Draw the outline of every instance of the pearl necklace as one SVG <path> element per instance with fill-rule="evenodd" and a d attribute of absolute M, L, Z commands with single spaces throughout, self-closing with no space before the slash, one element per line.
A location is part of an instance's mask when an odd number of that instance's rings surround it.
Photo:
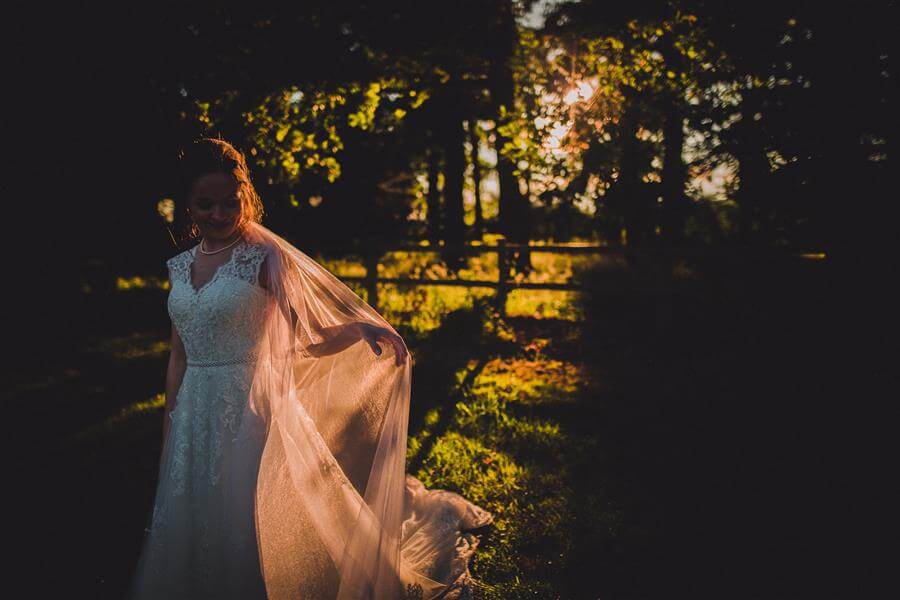
<path fill-rule="evenodd" d="M 201 242 L 198 246 L 200 252 L 206 255 L 212 255 L 223 251 L 233 246 L 237 243 L 243 238 L 240 234 L 234 241 L 223 247 L 217 250 L 213 251 L 207 251 L 203 249 L 203 245 L 206 239 L 201 240 Z"/>

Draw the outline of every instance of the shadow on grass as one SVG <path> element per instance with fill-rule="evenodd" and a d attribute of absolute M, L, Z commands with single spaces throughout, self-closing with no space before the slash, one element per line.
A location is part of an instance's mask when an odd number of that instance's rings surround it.
<path fill-rule="evenodd" d="M 832 519 L 846 497 L 831 469 L 842 453 L 829 437 L 839 428 L 845 365 L 834 351 L 837 332 L 832 273 L 821 264 L 758 262 L 740 265 L 692 264 L 696 278 L 669 282 L 670 288 L 654 295 L 623 291 L 604 293 L 602 275 L 592 282 L 601 293 L 585 296 L 585 338 L 605 342 L 585 344 L 585 355 L 600 371 L 609 388 L 599 399 L 591 425 L 599 439 L 592 477 L 579 477 L 578 497 L 592 494 L 590 482 L 603 482 L 598 489 L 621 517 L 613 529 L 581 529 L 579 544 L 592 548 L 571 565 L 573 578 L 595 570 L 573 597 L 636 598 L 679 597 L 702 598 L 789 598 L 841 595 L 835 577 L 825 577 L 823 569 L 838 573 L 847 566 L 836 558 L 848 531 Z"/>
<path fill-rule="evenodd" d="M 511 342 L 503 342 L 491 333 L 491 310 L 487 302 L 476 302 L 474 308 L 454 310 L 445 316 L 440 326 L 431 332 L 416 351 L 416 361 L 413 373 L 409 431 L 411 436 L 417 437 L 420 442 L 408 451 L 407 469 L 412 473 L 420 469 L 424 459 L 430 452 L 435 441 L 445 434 L 451 425 L 454 407 L 465 395 L 491 355 L 510 350 Z"/>
<path fill-rule="evenodd" d="M 21 519 L 12 524 L 13 537 L 21 539 L 19 557 L 41 557 L 39 563 L 22 564 L 23 574 L 30 574 L 29 596 L 52 597 L 63 594 L 84 597 L 121 597 L 134 565 L 140 532 L 148 515 L 147 502 L 155 483 L 161 433 L 161 396 L 167 353 L 166 337 L 159 332 L 149 332 L 103 339 L 83 345 L 80 354 L 70 355 L 64 364 L 47 364 L 45 374 L 31 384 L 22 380 L 14 389 L 9 408 L 22 427 L 10 432 L 8 440 L 12 449 L 8 454 L 21 495 L 14 498 Z"/>

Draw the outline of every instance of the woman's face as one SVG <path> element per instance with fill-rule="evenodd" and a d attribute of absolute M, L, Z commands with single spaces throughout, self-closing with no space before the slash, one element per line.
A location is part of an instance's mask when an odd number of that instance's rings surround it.
<path fill-rule="evenodd" d="M 204 175 L 197 179 L 188 198 L 188 206 L 192 220 L 198 227 L 203 237 L 212 240 L 227 240 L 233 237 L 241 220 L 242 207 L 239 195 L 241 185 L 228 174 L 218 172 Z"/>

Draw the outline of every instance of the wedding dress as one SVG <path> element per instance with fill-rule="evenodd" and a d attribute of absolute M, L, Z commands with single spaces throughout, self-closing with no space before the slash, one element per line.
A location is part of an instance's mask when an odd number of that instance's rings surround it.
<path fill-rule="evenodd" d="M 453 598 L 470 589 L 469 563 L 478 541 L 467 531 L 491 523 L 491 514 L 453 492 L 427 489 L 404 471 L 412 362 L 397 366 L 389 343 L 378 357 L 367 343 L 357 343 L 329 356 L 315 350 L 349 324 L 361 321 L 392 329 L 383 318 L 323 267 L 260 224 L 251 223 L 227 260 L 204 285 L 195 289 L 190 276 L 197 246 L 167 261 L 171 285 L 167 310 L 186 348 L 187 364 L 163 447 L 154 505 L 129 595 L 134 599 L 219 598 Z M 264 268 L 267 288 L 258 285 Z"/>

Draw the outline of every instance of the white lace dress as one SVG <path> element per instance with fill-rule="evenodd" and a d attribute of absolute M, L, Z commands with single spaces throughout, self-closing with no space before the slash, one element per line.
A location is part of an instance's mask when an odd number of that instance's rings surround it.
<path fill-rule="evenodd" d="M 133 582 L 132 598 L 266 598 L 259 567 L 253 512 L 255 473 L 263 440 L 261 427 L 240 427 L 242 418 L 252 418 L 252 412 L 245 413 L 254 360 L 253 354 L 269 298 L 256 281 L 265 252 L 262 246 L 241 242 L 208 282 L 198 289 L 192 286 L 190 272 L 196 247 L 168 260 L 171 288 L 168 300 L 168 312 L 184 344 L 188 366 L 178 392 L 162 457 L 152 518 Z M 236 439 L 239 429 L 243 437 L 257 435 L 259 439 Z"/>
<path fill-rule="evenodd" d="M 266 433 L 264 423 L 248 406 L 256 352 L 272 297 L 258 283 L 260 268 L 268 250 L 243 239 L 205 285 L 195 290 L 190 274 L 197 248 L 183 252 L 167 262 L 171 284 L 167 311 L 186 348 L 187 367 L 172 411 L 169 432 L 163 449 L 153 510 L 129 595 L 134 599 L 261 599 L 267 596 L 261 575 L 254 510 L 257 476 Z M 451 491 L 426 489 L 416 478 L 407 475 L 401 550 L 404 563 L 425 577 L 450 584 L 442 597 L 456 598 L 470 593 L 468 563 L 477 546 L 478 538 L 462 531 L 489 524 L 492 515 Z M 312 551 L 304 547 L 294 548 L 299 553 Z"/>

